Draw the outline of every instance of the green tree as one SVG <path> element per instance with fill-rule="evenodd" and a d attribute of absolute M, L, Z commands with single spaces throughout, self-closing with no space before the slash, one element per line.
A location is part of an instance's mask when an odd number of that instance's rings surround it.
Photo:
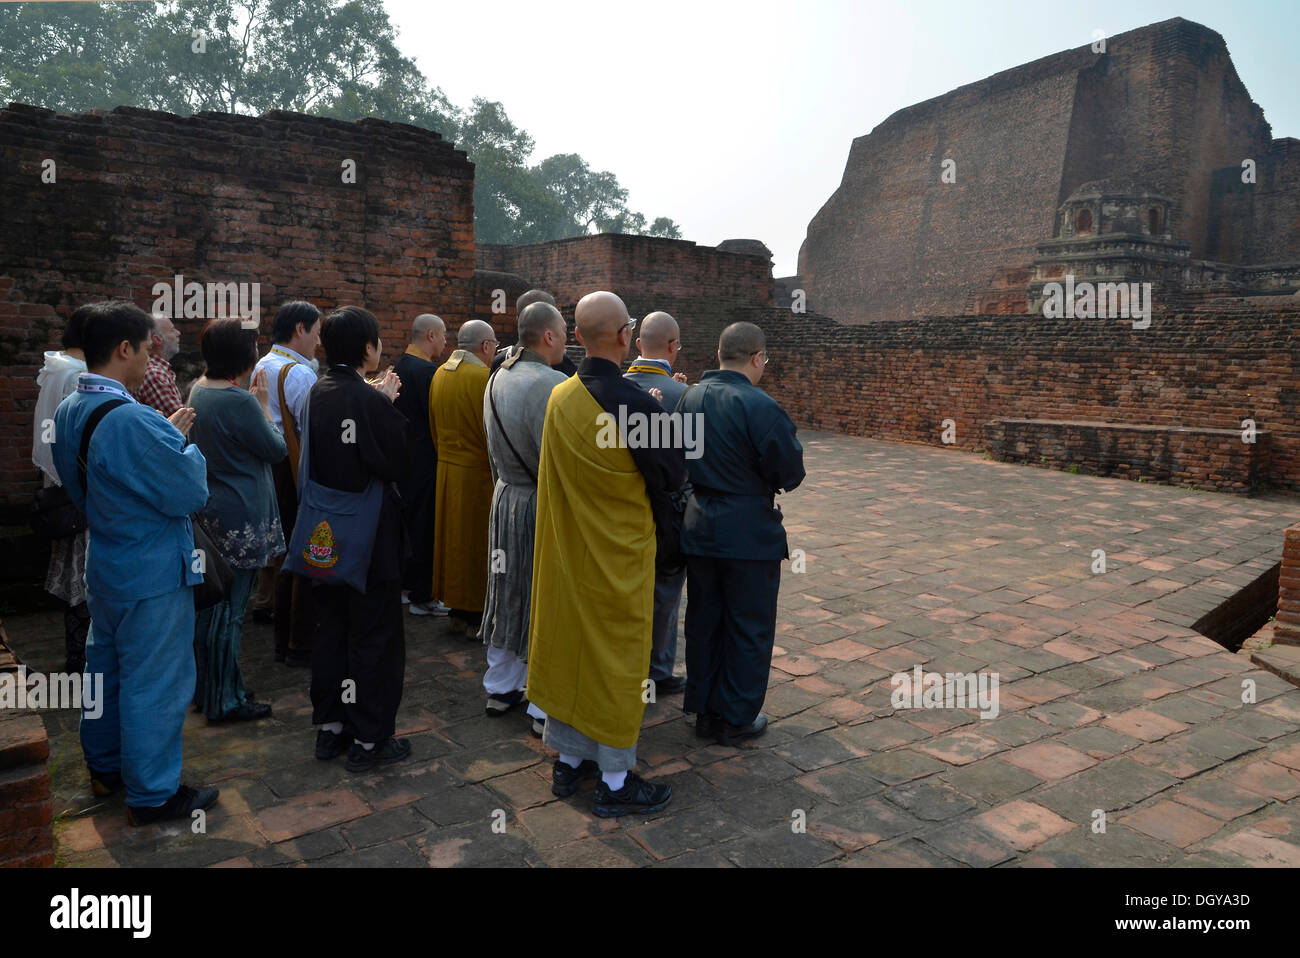
<path fill-rule="evenodd" d="M 128 105 L 186 115 L 202 111 L 257 114 L 272 110 L 298 111 L 349 120 L 370 116 L 436 130 L 465 150 L 475 165 L 476 234 L 482 243 L 536 242 L 600 231 L 632 232 L 680 239 L 680 230 L 672 220 L 660 216 L 647 230 L 644 215 L 626 209 L 627 194 L 613 173 L 592 171 L 577 154 L 560 154 L 529 166 L 534 144 L 530 134 L 514 126 L 500 103 L 476 98 L 467 111 L 454 106 L 397 47 L 395 31 L 380 0 L 170 0 L 166 2 L 30 3 L 0 4 L 0 101 L 13 100 L 69 113 Z"/>

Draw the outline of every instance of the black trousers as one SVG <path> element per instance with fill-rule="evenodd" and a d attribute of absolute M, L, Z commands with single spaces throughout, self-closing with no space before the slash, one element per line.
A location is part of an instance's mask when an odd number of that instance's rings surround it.
<path fill-rule="evenodd" d="M 396 713 L 402 697 L 405 662 L 405 644 L 399 578 L 375 585 L 362 595 L 346 585 L 315 585 L 314 598 L 319 620 L 312 655 L 311 697 L 313 705 L 313 725 L 340 721 L 359 741 L 379 744 L 394 734 Z"/>
<path fill-rule="evenodd" d="M 276 652 L 281 655 L 290 651 L 309 652 L 312 648 L 316 622 L 311 579 L 281 571 L 276 574 L 274 596 L 274 635 Z M 298 505 L 296 488 L 288 458 L 273 465 L 272 472 L 282 528 L 287 546 L 292 537 L 295 526 Z"/>
<path fill-rule="evenodd" d="M 744 560 L 689 556 L 687 566 L 688 602 L 685 623 L 687 677 L 683 708 L 690 713 L 719 715 L 728 723 L 739 726 L 751 724 L 759 713 L 765 697 L 773 650 L 781 560 Z"/>
<path fill-rule="evenodd" d="M 411 482 L 401 489 L 403 500 L 403 519 L 407 533 L 410 551 L 403 559 L 402 588 L 408 591 L 410 600 L 415 603 L 425 603 L 433 600 L 432 589 L 436 487 L 433 477 L 421 485 Z"/>

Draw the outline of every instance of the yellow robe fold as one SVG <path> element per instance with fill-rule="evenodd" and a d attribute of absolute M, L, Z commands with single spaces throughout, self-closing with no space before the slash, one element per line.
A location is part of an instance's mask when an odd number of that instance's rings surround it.
<path fill-rule="evenodd" d="M 627 448 L 601 448 L 597 445 L 599 405 L 576 375 L 553 389 L 547 405 L 539 468 L 527 687 L 528 699 L 550 716 L 609 747 L 626 748 L 636 745 L 645 704 L 642 697 L 652 646 L 655 526 L 642 475 Z"/>
<path fill-rule="evenodd" d="M 483 611 L 487 587 L 489 518 L 494 485 L 489 462 L 483 416 L 483 402 L 490 369 L 458 349 L 434 374 L 429 396 L 430 425 L 438 457 L 436 484 L 433 595 L 451 608 L 472 612 Z"/>

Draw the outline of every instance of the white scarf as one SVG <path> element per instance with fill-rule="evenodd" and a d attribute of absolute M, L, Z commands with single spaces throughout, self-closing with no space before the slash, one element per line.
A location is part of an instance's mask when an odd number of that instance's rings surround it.
<path fill-rule="evenodd" d="M 43 437 L 51 434 L 54 414 L 62 400 L 76 390 L 79 375 L 87 370 L 85 362 L 60 351 L 48 351 L 44 353 L 45 363 L 36 380 L 40 390 L 36 405 L 33 432 L 33 463 L 55 483 L 61 485 L 52 457 L 52 443 L 42 441 Z"/>

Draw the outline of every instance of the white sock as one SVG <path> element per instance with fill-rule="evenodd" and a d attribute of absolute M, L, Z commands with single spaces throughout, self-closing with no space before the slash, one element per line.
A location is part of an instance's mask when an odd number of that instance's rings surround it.
<path fill-rule="evenodd" d="M 361 745 L 366 751 L 372 751 L 375 747 L 375 743 L 370 743 L 358 742 L 357 744 Z"/>
<path fill-rule="evenodd" d="M 336 735 L 342 733 L 344 726 L 343 722 L 331 722 L 329 723 L 325 723 L 321 726 L 323 731 L 329 732 Z"/>
<path fill-rule="evenodd" d="M 579 768 L 582 760 L 575 756 L 560 754 L 558 757 L 561 762 L 575 769 Z"/>
<path fill-rule="evenodd" d="M 602 780 L 607 787 L 612 791 L 616 791 L 622 788 L 626 779 L 627 771 L 620 771 L 618 772 L 602 772 Z"/>

